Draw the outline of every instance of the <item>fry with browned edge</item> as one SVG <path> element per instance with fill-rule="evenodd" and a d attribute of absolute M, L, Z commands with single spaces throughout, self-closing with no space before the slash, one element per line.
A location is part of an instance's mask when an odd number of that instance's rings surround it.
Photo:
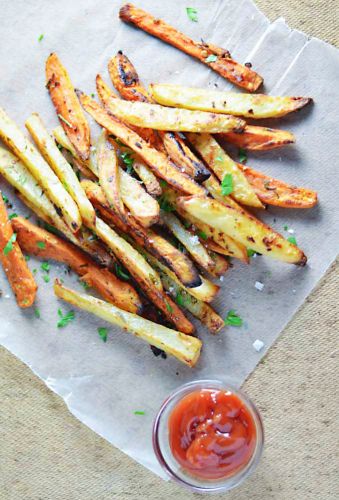
<path fill-rule="evenodd" d="M 269 150 L 295 143 L 295 135 L 288 131 L 259 126 L 247 125 L 241 134 L 230 132 L 222 134 L 218 134 L 218 138 L 222 138 L 240 148 L 256 151 L 262 151 Z"/>

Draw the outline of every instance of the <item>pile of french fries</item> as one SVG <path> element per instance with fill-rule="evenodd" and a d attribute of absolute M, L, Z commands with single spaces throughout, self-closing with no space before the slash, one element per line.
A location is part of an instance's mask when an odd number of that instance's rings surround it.
<path fill-rule="evenodd" d="M 96 290 L 104 300 L 68 289 L 57 280 L 54 285 L 55 294 L 60 298 L 132 333 L 190 366 L 195 366 L 203 343 L 194 335 L 194 327 L 187 312 L 197 318 L 215 335 L 226 323 L 210 305 L 221 287 L 212 278 L 220 278 L 228 271 L 230 257 L 249 264 L 249 251 L 292 264 L 305 265 L 307 259 L 302 250 L 255 217 L 249 209 L 264 209 L 266 205 L 303 209 L 313 207 L 317 202 L 317 194 L 312 190 L 293 186 L 265 175 L 232 159 L 221 144 L 221 139 L 250 150 L 266 150 L 295 142 L 290 132 L 246 124 L 245 118 L 257 119 L 283 116 L 308 104 L 311 99 L 299 97 L 274 97 L 261 94 L 233 93 L 154 83 L 146 90 L 129 58 L 120 51 L 108 63 L 109 75 L 119 95 L 98 75 L 95 80 L 100 103 L 74 88 L 68 73 L 56 54 L 52 53 L 46 61 L 46 85 L 60 122 L 51 135 L 39 115 L 35 112 L 26 120 L 25 125 L 34 142 L 27 138 L 4 110 L 0 108 L 0 137 L 8 149 L 0 147 L 0 173 L 15 189 L 19 197 L 52 231 L 44 229 L 19 216 L 9 220 L 4 203 L 0 198 L 0 258 L 20 307 L 31 307 L 38 288 L 22 253 L 66 263 L 89 286 Z M 263 79 L 250 68 L 235 62 L 227 51 L 206 43 L 196 43 L 169 25 L 128 3 L 120 10 L 120 17 L 197 58 L 234 83 L 251 93 L 261 85 Z M 92 136 L 84 110 L 101 126 L 102 132 L 95 141 Z"/>

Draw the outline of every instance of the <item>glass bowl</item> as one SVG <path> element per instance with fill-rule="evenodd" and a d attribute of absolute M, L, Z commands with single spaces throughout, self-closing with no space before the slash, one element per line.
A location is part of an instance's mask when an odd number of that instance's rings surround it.
<path fill-rule="evenodd" d="M 155 419 L 153 426 L 153 445 L 154 451 L 161 466 L 172 479 L 179 484 L 195 492 L 202 493 L 219 493 L 227 491 L 239 485 L 254 471 L 258 464 L 263 450 L 264 440 L 264 433 L 262 420 L 256 407 L 243 392 L 227 383 L 219 380 L 199 380 L 182 385 L 171 394 L 163 403 Z M 229 391 L 236 395 L 247 407 L 253 419 L 256 430 L 256 442 L 254 450 L 249 462 L 231 476 L 216 480 L 207 480 L 191 475 L 183 469 L 173 456 L 169 442 L 168 419 L 173 409 L 182 398 L 188 394 L 203 389 L 207 389 Z"/>

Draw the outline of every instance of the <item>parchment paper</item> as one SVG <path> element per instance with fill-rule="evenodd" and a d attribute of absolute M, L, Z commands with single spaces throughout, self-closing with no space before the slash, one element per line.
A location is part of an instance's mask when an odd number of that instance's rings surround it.
<path fill-rule="evenodd" d="M 63 266 L 53 264 L 48 285 L 43 280 L 39 262 L 32 258 L 28 264 L 37 271 L 39 290 L 37 302 L 42 318 L 36 319 L 32 311 L 19 310 L 1 269 L 0 342 L 29 366 L 54 391 L 63 397 L 71 412 L 96 432 L 151 470 L 163 476 L 153 454 L 151 444 L 151 425 L 156 411 L 167 394 L 180 384 L 196 378 L 219 377 L 239 386 L 250 373 L 319 280 L 335 257 L 338 249 L 337 167 L 338 145 L 339 56 L 337 50 L 321 41 L 289 29 L 281 18 L 271 25 L 250 0 L 190 1 L 188 6 L 197 7 L 199 22 L 194 24 L 187 17 L 184 3 L 176 1 L 139 0 L 138 5 L 165 19 L 196 39 L 202 38 L 228 48 L 240 62 L 250 61 L 265 78 L 265 90 L 272 94 L 311 95 L 315 100 L 315 105 L 295 115 L 269 123 L 293 131 L 297 137 L 297 145 L 272 152 L 249 154 L 248 164 L 277 178 L 316 189 L 320 200 L 318 208 L 302 211 L 270 208 L 259 216 L 287 236 L 284 226 L 294 231 L 293 235 L 309 257 L 309 265 L 302 269 L 258 257 L 248 266 L 236 263 L 226 276 L 215 307 L 221 315 L 234 308 L 246 322 L 242 328 L 229 328 L 214 338 L 199 325 L 199 335 L 204 343 L 201 359 L 196 369 L 185 368 L 174 359 L 155 358 L 147 345 L 91 316 L 76 310 L 76 321 L 63 329 L 57 329 L 57 308 L 67 311 L 71 308 L 54 297 L 52 287 L 54 277 L 61 276 L 69 286 L 81 289 L 76 277 L 68 274 Z M 169 46 L 117 20 L 120 2 L 109 0 L 72 2 L 68 1 L 17 0 L 13 2 L 1 1 L 3 19 L 0 52 L 0 103 L 21 126 L 32 111 L 38 111 L 51 129 L 58 123 L 44 85 L 44 62 L 50 51 L 56 51 L 70 72 L 74 84 L 87 92 L 95 92 L 94 76 L 99 72 L 107 79 L 106 66 L 109 58 L 121 48 L 131 58 L 144 82 L 170 82 L 235 90 L 231 85 L 204 66 Z M 0 186 L 14 204 L 13 211 L 28 214 L 2 180 Z M 104 344 L 97 334 L 97 326 L 109 326 L 109 341 Z M 259 354 L 251 346 L 257 338 L 266 344 Z M 254 286 L 257 280 L 265 284 L 261 293 Z M 314 311 L 314 321 L 327 321 Z M 146 415 L 136 416 L 134 410 L 142 410 Z M 38 41 L 40 33 L 45 37 Z"/>

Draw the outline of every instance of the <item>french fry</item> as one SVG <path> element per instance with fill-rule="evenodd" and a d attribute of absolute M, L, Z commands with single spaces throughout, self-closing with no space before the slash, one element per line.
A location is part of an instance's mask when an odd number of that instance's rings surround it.
<path fill-rule="evenodd" d="M 5 272 L 8 280 L 16 298 L 17 304 L 22 308 L 30 307 L 34 302 L 37 290 L 37 286 L 33 276 L 27 265 L 26 261 L 17 240 L 17 233 L 13 231 L 12 224 L 8 217 L 4 202 L 0 191 L 0 261 Z"/>
<path fill-rule="evenodd" d="M 137 134 L 125 125 L 109 114 L 93 100 L 84 94 L 79 93 L 81 102 L 84 108 L 100 125 L 108 130 L 112 134 L 118 138 L 139 155 L 149 165 L 156 175 L 166 181 L 175 188 L 185 193 L 192 194 L 200 194 L 205 193 L 205 190 L 188 177 L 176 169 L 170 162 L 164 154 L 152 148 Z"/>
<path fill-rule="evenodd" d="M 141 339 L 175 357 L 189 366 L 194 366 L 197 362 L 199 357 L 202 344 L 200 340 L 194 337 L 181 333 L 122 310 L 97 298 L 75 292 L 61 285 L 57 280 L 54 285 L 55 295 L 71 304 L 96 315 L 102 319 L 120 327 L 125 331 L 132 333 Z"/>
<path fill-rule="evenodd" d="M 263 78 L 255 72 L 246 66 L 240 64 L 231 58 L 230 53 L 226 50 L 211 44 L 203 42 L 196 42 L 173 27 L 162 20 L 154 18 L 152 15 L 138 8 L 131 4 L 126 4 L 121 7 L 119 15 L 122 20 L 135 24 L 139 28 L 159 38 L 200 61 L 234 84 L 251 92 L 256 91 L 263 82 Z"/>
<path fill-rule="evenodd" d="M 305 97 L 288 97 L 272 96 L 261 94 L 248 94 L 234 93 L 187 87 L 178 85 L 160 84 L 150 84 L 150 91 L 153 98 L 160 104 L 177 108 L 183 108 L 189 110 L 197 110 L 208 112 L 227 114 L 255 119 L 272 118 L 276 118 L 281 117 L 298 110 L 311 103 L 313 99 Z"/>
<path fill-rule="evenodd" d="M 248 150 L 261 151 L 269 150 L 281 147 L 286 145 L 295 143 L 295 137 L 292 133 L 287 131 L 257 126 L 247 125 L 241 134 L 231 132 L 223 134 L 219 134 L 218 137 L 222 138 L 231 143 L 237 146 Z"/>
<path fill-rule="evenodd" d="M 243 210 L 238 210 L 230 206 L 207 197 L 193 197 L 179 197 L 176 202 L 178 206 L 198 220 L 202 221 L 215 231 L 220 231 L 224 232 L 244 245 L 247 245 L 255 251 L 262 254 L 284 262 L 304 266 L 307 261 L 305 254 L 295 245 L 286 240 L 278 233 L 248 213 Z"/>
<path fill-rule="evenodd" d="M 33 138 L 40 152 L 71 196 L 77 205 L 82 219 L 86 221 L 90 224 L 94 223 L 95 219 L 95 212 L 92 206 L 88 200 L 83 190 L 75 173 L 58 148 L 45 127 L 41 119 L 37 113 L 34 113 L 26 120 L 25 125 Z"/>
<path fill-rule="evenodd" d="M 117 98 L 111 98 L 104 104 L 108 111 L 118 119 L 134 126 L 156 130 L 164 130 L 188 132 L 200 132 L 219 133 L 231 131 L 240 132 L 245 128 L 245 121 L 226 114 L 216 114 L 212 112 L 165 107 L 158 104 L 151 104 L 143 102 L 130 102 Z"/>
<path fill-rule="evenodd" d="M 67 71 L 55 53 L 51 53 L 46 62 L 46 87 L 48 88 L 52 101 L 57 113 L 60 123 L 77 153 L 82 160 L 88 160 L 90 151 L 90 131 L 89 126 L 80 105 L 76 95 L 71 81 Z"/>
<path fill-rule="evenodd" d="M 104 299 L 127 311 L 139 314 L 142 309 L 142 303 L 137 293 L 129 283 L 121 281 L 113 274 L 106 269 L 102 269 L 96 264 L 84 253 L 71 244 L 63 240 L 59 237 L 35 225 L 20 216 L 13 220 L 13 227 L 17 234 L 17 239 L 21 247 L 25 253 L 45 259 L 51 259 L 65 264 L 71 268 L 74 272 L 80 276 L 82 281 L 89 287 L 96 289 Z"/>
<path fill-rule="evenodd" d="M 153 103 L 155 102 L 140 82 L 139 77 L 135 68 L 129 59 L 120 51 L 109 61 L 108 68 L 112 82 L 123 98 L 129 101 L 135 101 Z M 203 163 L 196 157 L 178 133 L 172 132 L 158 131 L 158 136 L 160 136 L 164 147 L 167 153 L 174 162 L 197 182 L 199 183 L 209 177 L 210 173 Z"/>
<path fill-rule="evenodd" d="M 249 167 L 243 165 L 239 163 L 238 166 L 243 172 L 255 191 L 260 200 L 264 203 L 271 205 L 285 208 L 304 209 L 314 207 L 317 203 L 317 194 L 315 191 L 290 185 L 284 182 L 265 175 Z"/>
<path fill-rule="evenodd" d="M 213 276 L 219 278 L 225 274 L 228 270 L 230 266 L 228 261 L 224 256 L 217 253 L 209 249 L 209 253 L 214 262 L 214 266 L 210 273 Z M 208 246 L 205 247 L 208 248 Z"/>
<path fill-rule="evenodd" d="M 103 132 L 100 137 L 97 143 L 97 160 L 99 179 L 100 184 L 108 201 L 119 214 L 123 215 L 125 211 L 123 202 L 122 201 L 120 193 L 120 179 L 117 153 L 112 144 L 107 141 L 106 132 Z"/>
<path fill-rule="evenodd" d="M 150 253 L 170 268 L 184 285 L 189 288 L 196 287 L 201 285 L 201 279 L 196 269 L 189 258 L 181 252 L 160 235 L 150 229 L 145 229 L 132 217 L 127 213 L 123 219 L 118 213 L 114 213 L 108 203 L 101 188 L 95 184 L 88 181 L 84 181 L 83 186 L 89 199 L 100 213 L 104 220 L 110 224 L 112 224 L 119 230 L 128 235 L 134 240 L 143 248 L 147 249 Z"/>
<path fill-rule="evenodd" d="M 45 190 L 56 207 L 58 211 L 64 218 L 72 232 L 77 232 L 81 225 L 81 217 L 77 206 L 58 178 L 44 159 L 35 148 L 32 143 L 28 140 L 10 117 L 0 107 L 0 136 L 9 148 L 18 156 L 35 178 Z"/>
<path fill-rule="evenodd" d="M 164 212 L 161 218 L 164 223 L 185 248 L 197 264 L 209 273 L 214 267 L 214 262 L 208 253 L 206 249 L 200 242 L 198 236 L 194 235 L 187 230 L 183 225 L 179 219 L 172 213 L 166 213 Z"/>
<path fill-rule="evenodd" d="M 264 208 L 256 193 L 242 171 L 227 153 L 223 149 L 213 137 L 211 134 L 189 134 L 188 138 L 196 150 L 219 179 L 222 183 L 227 174 L 231 182 L 229 187 L 231 196 L 238 202 L 247 205 L 258 208 Z"/>
<path fill-rule="evenodd" d="M 133 169 L 137 174 L 143 183 L 148 194 L 156 198 L 162 194 L 162 190 L 159 181 L 150 169 L 141 159 L 137 157 L 133 162 Z"/>
<path fill-rule="evenodd" d="M 173 298 L 180 306 L 189 311 L 192 315 L 200 320 L 212 334 L 218 333 L 225 325 L 224 321 L 213 309 L 209 304 L 197 299 L 191 295 L 181 286 L 160 269 L 158 269 L 164 287 Z"/>

